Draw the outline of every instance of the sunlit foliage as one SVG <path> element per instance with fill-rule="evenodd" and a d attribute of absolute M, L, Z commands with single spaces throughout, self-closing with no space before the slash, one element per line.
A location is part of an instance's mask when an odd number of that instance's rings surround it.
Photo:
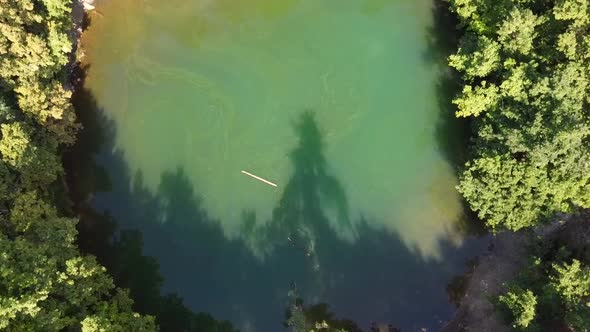
<path fill-rule="evenodd" d="M 63 88 L 60 80 L 71 49 L 71 43 L 66 32 L 73 28 L 70 16 L 71 1 L 61 0 L 47 0 L 43 1 L 23 0 L 0 0 L 0 79 L 14 91 L 20 107 L 24 114 L 30 119 L 44 126 L 53 133 L 53 138 L 60 143 L 73 143 L 75 136 L 76 125 L 74 112 L 69 102 L 70 93 Z"/>
<path fill-rule="evenodd" d="M 81 255 L 76 246 L 76 219 L 61 216 L 54 204 L 58 180 L 63 174 L 58 149 L 60 145 L 73 143 L 77 126 L 70 101 L 71 93 L 64 88 L 65 69 L 71 49 L 71 41 L 66 33 L 73 27 L 70 16 L 72 2 L 65 0 L 0 0 L 0 330 L 17 331 L 152 331 L 156 329 L 153 317 L 138 315 L 131 310 L 132 302 L 126 292 L 116 288 L 111 278 L 93 257 Z"/>
<path fill-rule="evenodd" d="M 529 263 L 515 280 L 508 283 L 507 292 L 498 298 L 498 304 L 508 312 L 507 318 L 516 329 L 523 330 L 553 330 L 586 331 L 590 330 L 590 266 L 587 260 L 588 246 L 582 242 L 572 245 L 576 240 L 566 238 L 557 242 L 547 239 L 539 241 L 532 251 L 533 255 Z M 560 244 L 565 243 L 573 247 L 573 252 Z"/>
<path fill-rule="evenodd" d="M 588 116 L 590 97 L 590 8 L 588 0 L 563 0 L 552 2 L 537 0 L 451 0 L 451 7 L 458 16 L 463 33 L 457 53 L 449 57 L 449 64 L 462 74 L 464 88 L 454 101 L 457 106 L 457 117 L 473 117 L 474 131 L 471 160 L 465 165 L 459 189 L 472 208 L 495 231 L 506 229 L 515 230 L 535 225 L 558 212 L 568 212 L 578 207 L 590 208 L 590 125 Z"/>
<path fill-rule="evenodd" d="M 567 306 L 574 306 L 590 294 L 590 267 L 581 265 L 580 261 L 575 259 L 570 263 L 564 262 L 557 264 L 553 264 L 554 274 L 550 278 L 550 287 L 563 299 Z"/>
<path fill-rule="evenodd" d="M 515 287 L 504 295 L 500 296 L 499 301 L 508 308 L 513 316 L 514 327 L 525 328 L 531 323 L 535 316 L 535 307 L 537 302 L 536 297 L 530 290 L 517 287 Z"/>

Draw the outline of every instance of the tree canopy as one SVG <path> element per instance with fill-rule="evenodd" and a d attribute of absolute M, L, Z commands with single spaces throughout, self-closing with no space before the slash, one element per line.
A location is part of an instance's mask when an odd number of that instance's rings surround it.
<path fill-rule="evenodd" d="M 516 279 L 508 283 L 507 292 L 499 297 L 498 304 L 505 309 L 514 328 L 521 330 L 555 330 L 586 331 L 590 330 L 590 265 L 588 261 L 590 254 L 588 243 L 575 238 L 572 234 L 587 226 L 587 222 L 578 222 L 570 230 L 566 227 L 556 239 L 539 239 L 532 249 L 532 256 L 529 262 Z"/>
<path fill-rule="evenodd" d="M 458 16 L 463 33 L 458 51 L 449 57 L 449 64 L 462 74 L 463 89 L 454 101 L 457 107 L 457 117 L 472 117 L 474 131 L 472 139 L 471 159 L 465 166 L 458 189 L 472 207 L 494 232 L 505 229 L 516 230 L 535 225 L 558 212 L 568 212 L 578 207 L 590 208 L 590 125 L 588 116 L 590 97 L 590 2 L 586 0 L 559 0 L 555 1 L 529 0 L 451 0 L 451 8 Z"/>
<path fill-rule="evenodd" d="M 58 143 L 73 143 L 77 126 L 74 112 L 69 101 L 72 94 L 64 88 L 60 79 L 72 48 L 72 44 L 67 34 L 73 27 L 71 19 L 71 1 L 61 0 L 0 0 L 0 77 L 2 84 L 12 90 L 22 113 L 30 120 L 42 126 L 51 133 L 50 138 Z"/>
<path fill-rule="evenodd" d="M 67 0 L 0 0 L 0 329 L 11 331 L 59 331 L 63 330 L 100 331 L 156 331 L 154 317 L 140 315 L 132 311 L 132 302 L 126 291 L 116 288 L 111 278 L 92 256 L 81 255 L 75 243 L 77 219 L 62 217 L 55 205 L 56 193 L 63 170 L 58 150 L 60 144 L 73 144 L 78 126 L 70 100 L 71 93 L 64 88 L 65 67 L 72 49 L 67 32 L 73 28 L 70 16 L 72 2 Z"/>
<path fill-rule="evenodd" d="M 499 297 L 499 301 L 507 307 L 513 315 L 514 319 L 514 327 L 520 328 L 524 328 L 528 327 L 535 317 L 535 307 L 537 303 L 536 297 L 533 292 L 527 289 L 523 289 L 515 285 L 509 292 Z"/>

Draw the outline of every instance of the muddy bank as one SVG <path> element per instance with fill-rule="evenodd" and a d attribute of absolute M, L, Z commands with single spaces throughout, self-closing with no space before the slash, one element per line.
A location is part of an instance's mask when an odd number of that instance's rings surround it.
<path fill-rule="evenodd" d="M 490 250 L 483 256 L 479 257 L 478 262 L 469 274 L 465 292 L 454 318 L 443 328 L 443 332 L 462 331 L 491 331 L 498 332 L 510 330 L 496 312 L 489 299 L 496 297 L 504 291 L 503 283 L 514 278 L 525 264 L 526 260 L 526 244 L 530 235 L 522 233 L 504 233 L 495 237 L 490 246 Z"/>
<path fill-rule="evenodd" d="M 465 289 L 454 318 L 441 331 L 446 332 L 464 331 L 493 332 L 511 331 L 510 327 L 496 310 L 490 300 L 494 299 L 506 291 L 505 283 L 514 279 L 525 266 L 530 255 L 529 247 L 536 241 L 550 242 L 566 238 L 568 243 L 572 244 L 572 248 L 587 246 L 590 241 L 590 231 L 587 226 L 587 215 L 582 214 L 567 216 L 563 216 L 558 220 L 533 230 L 527 230 L 516 232 L 504 232 L 494 237 L 487 253 L 477 259 L 477 263 L 467 272 Z"/>

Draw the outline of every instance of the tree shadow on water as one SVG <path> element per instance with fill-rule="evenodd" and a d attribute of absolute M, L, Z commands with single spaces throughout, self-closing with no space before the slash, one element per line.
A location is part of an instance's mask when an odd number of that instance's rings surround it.
<path fill-rule="evenodd" d="M 350 318 L 363 327 L 390 322 L 404 330 L 437 329 L 454 311 L 445 294 L 445 285 L 462 266 L 465 260 L 479 250 L 476 245 L 467 245 L 459 252 L 449 243 L 442 241 L 441 261 L 427 261 L 407 248 L 399 235 L 374 226 L 368 218 L 352 215 L 342 180 L 332 175 L 325 155 L 321 129 L 311 112 L 304 112 L 293 127 L 300 141 L 290 154 L 293 171 L 283 190 L 270 220 L 257 220 L 256 211 L 243 210 L 244 230 L 240 236 L 230 237 L 225 233 L 221 222 L 207 213 L 196 185 L 190 180 L 186 170 L 180 167 L 162 173 L 156 190 L 148 189 L 141 172 L 130 170 L 122 152 L 114 149 L 115 125 L 102 115 L 90 93 L 81 90 L 87 101 L 77 105 L 85 129 L 78 144 L 65 159 L 69 177 L 68 183 L 75 202 L 73 209 L 80 218 L 78 243 L 85 252 L 95 254 L 113 276 L 118 285 L 129 288 L 137 311 L 156 315 L 163 331 L 231 331 L 230 323 L 217 321 L 210 315 L 196 312 L 209 312 L 215 317 L 229 320 L 243 331 L 276 331 L 281 329 L 291 283 L 295 282 L 308 303 L 319 303 L 310 310 L 316 319 L 331 319 L 327 303 L 338 316 Z M 270 249 L 261 257 L 253 252 L 251 241 Z"/>
<path fill-rule="evenodd" d="M 133 309 L 143 314 L 154 315 L 161 331 L 200 331 L 231 332 L 235 331 L 230 322 L 217 320 L 207 313 L 191 311 L 183 302 L 182 298 L 173 293 L 163 294 L 161 290 L 164 280 L 161 274 L 158 259 L 144 254 L 142 232 L 135 229 L 118 230 L 122 224 L 119 219 L 115 219 L 110 211 L 101 211 L 93 204 L 93 198 L 98 194 L 115 190 L 127 173 L 117 173 L 105 166 L 108 162 L 97 162 L 106 151 L 112 151 L 116 130 L 114 123 L 103 114 L 91 92 L 84 88 L 84 80 L 88 67 L 75 67 L 71 76 L 75 91 L 72 100 L 79 121 L 84 128 L 79 132 L 76 144 L 64 151 L 63 158 L 70 205 L 64 207 L 66 213 L 78 217 L 79 221 L 77 225 L 78 232 L 77 243 L 82 253 L 94 255 L 112 276 L 117 286 L 129 289 L 130 295 L 134 302 Z M 107 154 L 107 160 L 119 160 L 120 156 Z"/>
<path fill-rule="evenodd" d="M 433 0 L 432 12 L 433 22 L 426 32 L 426 48 L 423 54 L 424 63 L 437 69 L 438 75 L 435 85 L 437 104 L 439 113 L 435 134 L 439 149 L 444 157 L 450 164 L 458 175 L 468 158 L 468 149 L 471 133 L 471 119 L 458 118 L 454 115 L 458 108 L 452 102 L 460 93 L 462 85 L 460 75 L 455 70 L 448 66 L 448 57 L 457 51 L 459 44 L 459 35 L 458 31 L 459 21 L 455 13 L 450 11 L 450 2 L 443 0 Z M 484 225 L 468 206 L 465 201 L 462 201 L 464 215 L 458 226 L 462 234 L 479 236 L 488 235 Z"/>
<path fill-rule="evenodd" d="M 274 210 L 268 233 L 282 238 L 302 236 L 311 231 L 317 233 L 316 227 L 329 227 L 329 221 L 325 214 L 325 210 L 329 209 L 334 212 L 336 221 L 332 227 L 340 229 L 351 230 L 352 226 L 350 221 L 348 201 L 343 187 L 337 179 L 329 173 L 324 153 L 324 144 L 312 111 L 305 111 L 294 126 L 299 142 L 297 147 L 290 153 L 290 157 L 294 171 L 291 177 L 285 186 L 277 207 Z"/>
<path fill-rule="evenodd" d="M 458 49 L 458 35 L 457 31 L 458 19 L 455 14 L 450 11 L 448 1 L 433 0 L 432 12 L 433 22 L 426 32 L 427 47 L 423 54 L 424 62 L 438 69 L 438 79 L 435 86 L 439 110 L 440 114 L 436 134 L 440 149 L 447 160 L 456 168 L 461 167 L 466 160 L 466 148 L 470 133 L 469 120 L 455 117 L 456 106 L 451 101 L 459 94 L 461 87 L 460 78 L 456 71 L 449 67 L 447 61 L 448 57 Z"/>
<path fill-rule="evenodd" d="M 397 234 L 375 226 L 362 216 L 353 221 L 344 187 L 338 179 L 332 175 L 325 157 L 321 131 L 311 111 L 303 113 L 294 126 L 299 142 L 290 155 L 293 168 L 292 175 L 286 185 L 270 222 L 255 229 L 252 212 L 248 214 L 249 231 L 257 234 L 269 243 L 278 244 L 284 252 L 273 251 L 262 267 L 284 283 L 288 280 L 295 280 L 304 298 L 330 303 L 335 311 L 346 317 L 352 318 L 366 326 L 375 321 L 381 323 L 392 322 L 403 329 L 415 330 L 423 327 L 437 329 L 453 310 L 446 297 L 445 286 L 455 273 L 461 270 L 465 260 L 481 247 L 476 243 L 467 243 L 464 249 L 458 252 L 450 242 L 441 239 L 442 261 L 426 261 L 408 248 Z M 293 254 L 299 255 L 304 261 L 292 259 Z M 285 252 L 285 245 L 292 250 Z M 275 272 L 280 266 L 280 273 Z"/>

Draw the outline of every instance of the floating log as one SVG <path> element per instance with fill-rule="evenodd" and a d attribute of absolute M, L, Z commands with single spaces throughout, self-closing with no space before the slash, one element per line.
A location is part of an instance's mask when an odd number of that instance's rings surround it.
<path fill-rule="evenodd" d="M 94 10 L 95 8 L 95 6 L 89 3 L 85 2 L 83 4 L 84 10 L 89 11 Z"/>
<path fill-rule="evenodd" d="M 242 170 L 241 173 L 242 173 L 260 181 L 269 185 L 274 186 L 272 187 L 277 187 L 277 184 L 274 183 L 257 176 L 246 171 Z"/>

